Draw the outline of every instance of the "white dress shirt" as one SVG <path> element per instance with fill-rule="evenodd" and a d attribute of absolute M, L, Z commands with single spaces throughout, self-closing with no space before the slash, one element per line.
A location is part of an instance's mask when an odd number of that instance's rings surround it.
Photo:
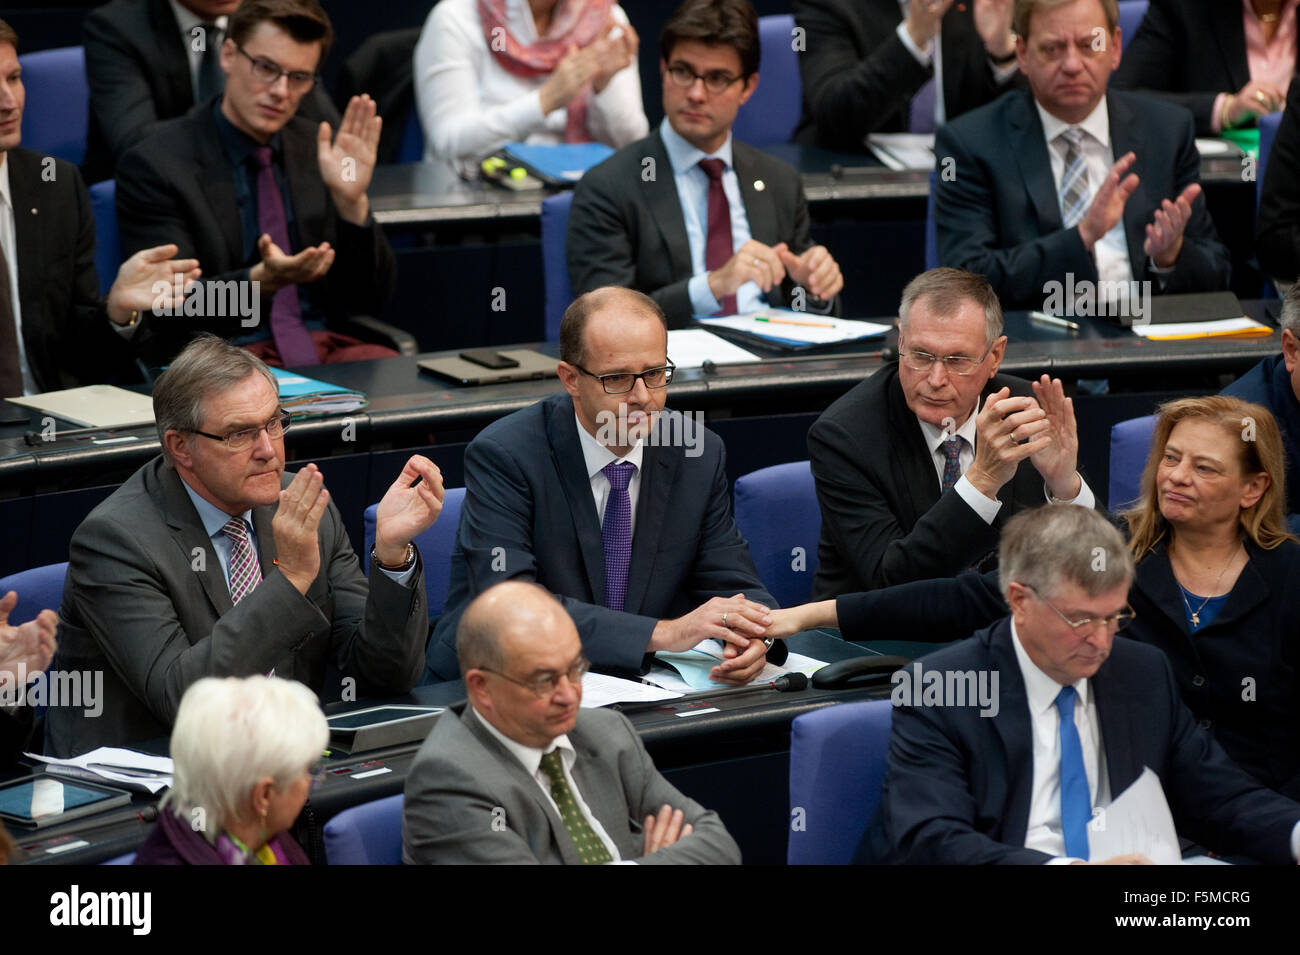
<path fill-rule="evenodd" d="M 575 421 L 599 523 L 603 526 L 604 514 L 610 491 L 610 483 L 603 470 L 608 464 L 622 460 L 633 464 L 635 468 L 628 486 L 631 514 L 630 529 L 634 537 L 645 441 L 639 439 L 625 457 L 620 458 L 585 429 L 575 413 Z"/>
<path fill-rule="evenodd" d="M 23 335 L 16 242 L 16 229 L 9 175 L 9 167 L 6 153 L 0 151 L 0 254 L 4 255 L 9 275 L 10 286 L 9 293 L 14 320 L 20 368 L 23 380 L 24 394 L 34 394 L 38 392 L 26 355 Z"/>
<path fill-rule="evenodd" d="M 568 111 L 564 107 L 543 115 L 539 92 L 550 76 L 516 76 L 503 68 L 489 48 L 475 0 L 443 0 L 432 8 L 414 52 L 415 99 L 425 137 L 425 159 L 451 162 L 464 178 L 477 176 L 477 162 L 510 141 L 550 144 L 564 143 Z M 587 109 L 588 131 L 595 139 L 617 148 L 644 137 L 650 129 L 643 109 L 638 65 L 634 62 L 613 76 L 602 92 L 591 95 Z M 522 44 L 533 44 L 539 39 L 528 0 L 509 0 L 506 12 L 507 31 Z M 620 5 L 612 9 L 613 20 L 625 24 L 629 22 Z"/>
<path fill-rule="evenodd" d="M 542 757 L 553 750 L 560 749 L 562 772 L 578 807 L 595 834 L 605 846 L 614 862 L 622 861 L 617 846 L 586 803 L 572 774 L 572 768 L 576 760 L 576 752 L 566 734 L 555 737 L 545 749 L 530 747 L 509 738 L 479 714 L 471 705 L 466 708 L 466 714 L 472 713 L 473 717 L 517 759 L 525 771 L 538 785 L 544 796 L 559 816 L 559 809 L 552 795 L 550 779 L 540 767 Z"/>
<path fill-rule="evenodd" d="M 169 0 L 173 12 L 181 29 L 189 66 L 192 92 L 196 101 L 198 100 L 198 77 L 205 51 L 201 49 L 196 49 L 194 29 L 207 22 L 182 5 L 176 0 Z M 220 37 L 205 37 L 205 43 L 223 42 L 228 18 L 222 15 L 211 21 L 221 32 Z"/>

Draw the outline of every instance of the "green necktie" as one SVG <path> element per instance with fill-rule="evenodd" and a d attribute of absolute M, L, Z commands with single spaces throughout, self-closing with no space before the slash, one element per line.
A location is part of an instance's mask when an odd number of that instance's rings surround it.
<path fill-rule="evenodd" d="M 540 765 L 542 770 L 550 780 L 552 797 L 559 811 L 561 819 L 578 852 L 582 864 L 604 864 L 612 861 L 612 857 L 604 844 L 594 831 L 579 806 L 564 776 L 559 748 L 543 755 Z"/>

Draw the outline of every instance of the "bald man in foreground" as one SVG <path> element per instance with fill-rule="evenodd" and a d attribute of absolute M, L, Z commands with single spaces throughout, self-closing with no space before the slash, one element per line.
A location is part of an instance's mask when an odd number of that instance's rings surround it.
<path fill-rule="evenodd" d="M 441 716 L 418 753 L 406 780 L 402 854 L 405 863 L 600 864 L 623 861 L 652 864 L 739 864 L 740 851 L 718 816 L 678 792 L 656 769 L 630 722 L 618 712 L 580 708 L 583 676 L 589 667 L 574 623 L 559 601 L 538 584 L 510 581 L 494 585 L 472 601 L 460 618 L 455 643 L 469 702 Z"/>

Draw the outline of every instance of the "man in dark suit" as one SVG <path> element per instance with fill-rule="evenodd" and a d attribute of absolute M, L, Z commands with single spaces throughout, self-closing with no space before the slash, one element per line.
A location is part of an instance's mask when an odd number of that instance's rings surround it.
<path fill-rule="evenodd" d="M 407 778 L 403 814 L 403 860 L 409 864 L 597 864 L 628 860 L 641 864 L 740 863 L 740 851 L 718 817 L 676 790 L 656 769 L 628 718 L 608 710 L 580 709 L 582 678 L 588 667 L 575 624 L 558 601 L 538 585 L 504 581 L 476 597 L 459 620 L 456 646 L 469 703 L 441 716 L 417 753 Z"/>
<path fill-rule="evenodd" d="M 1193 123 L 1185 110 L 1144 97 L 1107 90 L 1108 77 L 1121 59 L 1115 0 L 1076 0 L 1058 5 L 1027 0 L 1016 7 L 1017 57 L 1030 89 L 1015 92 L 945 125 L 937 134 L 934 209 L 940 263 L 986 274 L 1006 308 L 1066 309 L 1067 314 L 1138 316 L 1149 302 L 1143 291 L 1190 292 L 1227 288 L 1230 256 L 1218 239 L 1200 194 Z M 1062 305 L 1062 291 L 1092 288 L 1092 297 Z"/>
<path fill-rule="evenodd" d="M 284 473 L 284 430 L 288 417 L 280 407 L 275 379 L 255 355 L 203 334 L 177 357 L 156 383 L 152 398 L 164 454 L 147 463 L 84 520 L 70 542 L 70 563 L 60 617 L 60 669 L 103 674 L 102 712 L 91 715 L 76 707 L 52 707 L 47 715 L 46 750 L 63 756 L 167 735 L 185 689 L 200 677 L 268 673 L 301 681 L 329 700 L 349 689 L 359 695 L 406 693 L 419 679 L 428 620 L 420 557 L 411 541 L 435 522 L 444 491 L 439 470 L 423 456 L 413 455 L 381 501 L 368 582 L 317 467 L 309 463 L 291 478 Z M 345 677 L 343 687 L 325 686 L 328 665 Z"/>
<path fill-rule="evenodd" d="M 1287 108 L 1283 111 L 1263 181 L 1256 223 L 1256 250 L 1263 271 L 1278 282 L 1289 285 L 1300 279 L 1300 78 L 1293 80 L 1287 92 Z"/>
<path fill-rule="evenodd" d="M 1130 614 L 1125 605 L 1134 564 L 1122 536 L 1099 514 L 1076 508 L 1047 507 L 1018 516 L 1006 526 L 1000 550 L 1002 588 L 1012 616 L 920 661 L 894 677 L 895 708 L 880 824 L 867 833 L 874 851 L 887 844 L 889 861 L 916 864 L 1087 862 L 1133 863 L 1148 861 L 1138 854 L 1091 860 L 1089 823 L 1149 767 L 1157 775 L 1180 833 L 1220 853 L 1242 854 L 1266 863 L 1294 863 L 1300 846 L 1300 805 L 1263 787 L 1232 762 L 1181 701 L 1169 664 L 1159 649 L 1114 636 Z M 992 688 L 992 700 L 923 696 L 917 679 L 934 686 L 927 672 L 955 691 L 958 676 L 976 675 Z"/>
<path fill-rule="evenodd" d="M 122 158 L 118 171 L 117 203 L 123 246 L 128 252 L 170 235 L 187 254 L 197 254 L 206 270 L 205 296 L 187 304 L 184 316 L 147 316 L 138 339 L 146 359 L 162 365 L 198 330 L 207 330 L 246 344 L 271 364 L 300 365 L 391 356 L 393 352 L 332 331 L 353 316 L 375 314 L 388 303 L 396 283 L 395 258 L 380 225 L 372 218 L 366 192 L 373 172 L 381 122 L 369 97 L 353 97 L 333 141 L 329 126 L 296 115 L 332 38 L 332 27 L 316 0 L 245 0 L 231 18 L 220 56 L 227 83 L 223 95 L 162 126 Z"/>
<path fill-rule="evenodd" d="M 979 0 L 953 8 L 953 0 L 907 0 L 799 0 L 793 5 L 796 24 L 805 31 L 799 59 L 803 87 L 804 113 L 794 139 L 835 149 L 865 150 L 865 136 L 875 132 L 927 132 L 1011 89 L 1017 74 L 1014 37 L 1010 28 L 1013 0 Z"/>
<path fill-rule="evenodd" d="M 1267 22 L 1253 8 L 1217 0 L 1151 0 L 1136 35 L 1128 39 L 1123 61 L 1113 79 L 1115 88 L 1145 92 L 1193 111 L 1198 136 L 1216 136 L 1227 129 L 1252 124 L 1258 116 L 1283 108 L 1287 82 L 1278 83 L 1268 78 L 1253 79 L 1247 55 L 1245 17 L 1257 19 L 1267 44 L 1270 30 L 1281 26 L 1276 17 Z M 1292 59 L 1287 76 L 1293 72 L 1295 63 Z M 1259 3 L 1260 12 L 1266 12 L 1266 4 Z"/>
<path fill-rule="evenodd" d="M 218 60 L 226 18 L 239 6 L 240 0 L 113 0 L 89 12 L 83 24 L 83 38 L 90 95 L 89 138 L 81 172 L 90 183 L 113 177 L 117 162 L 125 152 L 155 130 L 160 122 L 182 116 L 192 107 L 219 94 L 225 81 Z M 301 111 L 309 118 L 337 123 L 339 114 L 319 84 L 305 99 Z"/>
<path fill-rule="evenodd" d="M 597 667 L 635 673 L 643 670 L 646 655 L 659 650 L 684 651 L 711 637 L 726 642 L 725 659 L 712 670 L 714 680 L 743 684 L 764 666 L 767 609 L 777 605 L 758 579 L 751 556 L 732 519 L 723 447 L 718 437 L 687 416 L 663 410 L 670 374 L 663 314 L 649 297 L 625 289 L 601 289 L 577 298 L 562 321 L 560 377 L 566 391 L 491 424 L 469 444 L 464 458 L 466 493 L 453 556 L 447 608 L 437 622 L 427 657 L 433 681 L 459 677 L 454 641 L 458 620 L 468 602 L 492 584 L 505 579 L 534 580 L 561 598 L 577 626 L 587 656 Z"/>
<path fill-rule="evenodd" d="M 1077 472 L 1077 431 L 1071 399 L 1065 398 L 1060 380 L 1031 383 L 997 373 L 1006 345 L 999 302 L 984 277 L 945 267 L 921 274 L 905 288 L 900 306 L 899 363 L 878 371 L 832 404 L 808 432 L 808 450 L 823 518 L 813 590 L 816 599 L 956 573 L 982 562 L 995 550 L 999 529 L 1007 517 L 1024 507 L 1056 499 L 1093 507 L 1095 497 Z"/>
<path fill-rule="evenodd" d="M 757 87 L 759 52 L 757 18 L 748 0 L 687 0 L 666 24 L 661 35 L 661 70 L 665 117 L 658 130 L 645 139 L 629 145 L 586 173 L 575 190 L 567 234 L 567 259 L 575 295 L 610 285 L 637 289 L 651 296 L 663 309 L 672 328 L 687 327 L 692 316 L 755 311 L 766 304 L 827 313 L 844 282 L 838 266 L 826 248 L 812 242 L 806 201 L 797 172 L 790 166 L 730 138 L 736 112 Z"/>

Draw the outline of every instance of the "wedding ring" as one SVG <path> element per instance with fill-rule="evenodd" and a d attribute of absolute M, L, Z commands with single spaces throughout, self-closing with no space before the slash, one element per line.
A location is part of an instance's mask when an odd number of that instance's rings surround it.
<path fill-rule="evenodd" d="M 756 266 L 760 265 L 760 259 L 757 257 L 753 257 L 752 260 L 752 264 Z"/>
<path fill-rule="evenodd" d="M 727 626 L 727 620 L 730 612 L 725 612 L 722 617 L 722 625 L 725 629 Z"/>
<path fill-rule="evenodd" d="M 1254 95 L 1256 100 L 1261 104 L 1266 105 L 1267 101 L 1265 94 L 1261 91 L 1257 90 Z"/>

